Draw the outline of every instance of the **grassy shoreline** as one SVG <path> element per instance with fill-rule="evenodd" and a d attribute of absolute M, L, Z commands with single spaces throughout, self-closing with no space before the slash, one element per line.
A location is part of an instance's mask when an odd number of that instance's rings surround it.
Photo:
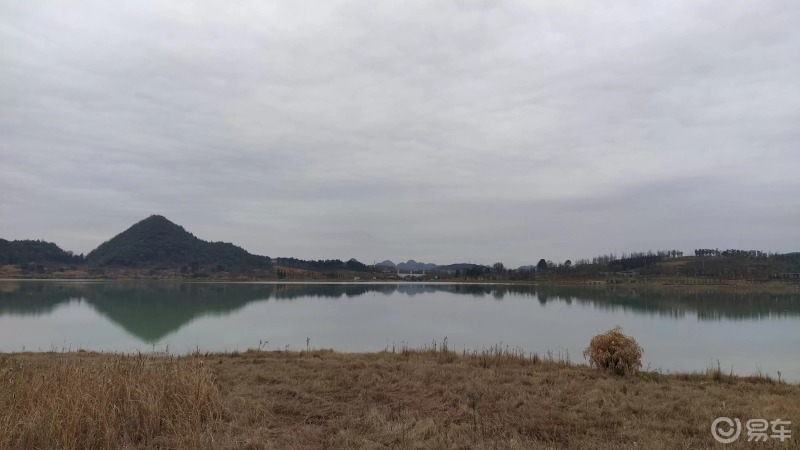
<path fill-rule="evenodd" d="M 719 416 L 791 420 L 795 429 L 800 422 L 800 386 L 762 377 L 737 377 L 713 369 L 703 373 L 665 375 L 651 371 L 624 378 L 569 362 L 522 355 L 500 349 L 475 353 L 457 353 L 441 348 L 371 353 L 340 353 L 328 350 L 294 352 L 249 350 L 245 352 L 198 354 L 180 357 L 106 354 L 90 352 L 0 354 L 0 448 L 217 448 L 221 449 L 332 448 L 708 448 L 716 445 L 710 433 L 710 423 Z M 798 448 L 800 433 L 793 428 L 791 441 L 763 443 L 763 448 Z M 725 448 L 751 448 L 746 438 Z"/>

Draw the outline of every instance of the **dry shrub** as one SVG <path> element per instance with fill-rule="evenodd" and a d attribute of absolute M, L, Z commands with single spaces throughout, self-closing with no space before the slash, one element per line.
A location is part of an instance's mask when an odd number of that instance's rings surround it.
<path fill-rule="evenodd" d="M 57 360 L 44 367 L 35 367 L 17 362 L 0 362 L 0 448 L 27 449 L 55 448 L 69 450 L 76 449 L 109 449 L 150 447 L 187 449 L 210 447 L 211 428 L 221 415 L 221 398 L 213 378 L 200 362 L 167 357 L 155 358 L 140 355 L 117 357 L 111 360 L 104 358 L 101 362 L 71 358 Z"/>
<path fill-rule="evenodd" d="M 590 366 L 604 369 L 608 369 L 619 375 L 628 375 L 635 374 L 642 366 L 641 359 L 643 351 L 634 338 L 623 334 L 620 327 L 617 327 L 605 333 L 600 334 L 593 337 L 588 347 L 583 353 L 584 357 L 589 359 Z"/>

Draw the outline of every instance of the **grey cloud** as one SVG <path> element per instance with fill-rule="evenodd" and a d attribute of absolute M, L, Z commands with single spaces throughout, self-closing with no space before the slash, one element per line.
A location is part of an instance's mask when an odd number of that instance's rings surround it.
<path fill-rule="evenodd" d="M 523 263 L 590 256 L 596 253 L 666 247 L 755 247 L 780 251 L 797 250 L 799 173 L 800 73 L 800 11 L 789 1 L 660 3 L 618 2 L 587 4 L 564 2 L 303 2 L 241 2 L 231 5 L 173 2 L 9 2 L 0 6 L 0 233 L 4 238 L 43 238 L 83 253 L 148 214 L 161 213 L 207 239 L 232 241 L 261 254 L 317 258 L 402 259 Z"/>

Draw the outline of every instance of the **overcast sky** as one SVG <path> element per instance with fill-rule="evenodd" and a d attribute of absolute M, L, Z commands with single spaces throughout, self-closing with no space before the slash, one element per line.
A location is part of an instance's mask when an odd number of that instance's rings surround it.
<path fill-rule="evenodd" d="M 800 251 L 800 4 L 796 1 L 533 2 L 466 0 L 444 1 L 112 2 L 11 0 L 0 3 L 0 238 L 52 240 L 67 250 L 87 252 L 146 216 L 160 213 L 203 239 L 231 242 L 263 255 L 372 260 L 529 264 L 543 258 L 561 261 L 610 252 L 708 247 Z"/>

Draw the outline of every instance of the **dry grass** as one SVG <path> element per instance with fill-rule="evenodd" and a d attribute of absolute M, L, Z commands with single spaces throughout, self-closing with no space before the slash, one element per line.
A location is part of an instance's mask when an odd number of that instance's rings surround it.
<path fill-rule="evenodd" d="M 590 366 L 609 370 L 618 375 L 634 375 L 642 366 L 641 359 L 643 354 L 643 350 L 638 344 L 634 338 L 623 334 L 619 326 L 607 332 L 597 335 L 592 338 L 589 345 L 582 355 L 589 360 Z"/>
<path fill-rule="evenodd" d="M 210 446 L 212 435 L 205 430 L 221 418 L 222 404 L 218 389 L 211 373 L 203 368 L 199 361 L 166 357 L 130 356 L 115 356 L 93 357 L 84 353 L 30 358 L 0 357 L 0 412 L 0 449 L 58 449 L 171 448 L 192 449 Z"/>
<path fill-rule="evenodd" d="M 567 358 L 539 357 L 508 348 L 494 347 L 476 352 L 452 353 L 445 343 L 418 350 L 403 347 L 381 353 L 347 354 L 324 350 L 300 352 L 266 352 L 253 350 L 239 353 L 198 355 L 176 359 L 148 358 L 143 362 L 114 355 L 58 354 L 5 355 L 2 367 L 23 371 L 18 380 L 51 379 L 45 390 L 22 389 L 50 406 L 39 406 L 30 398 L 15 408 L 6 395 L 0 404 L 0 444 L 8 448 L 26 448 L 8 444 L 10 424 L 37 419 L 41 425 L 24 427 L 31 434 L 41 433 L 81 444 L 92 435 L 95 443 L 72 448 L 217 448 L 221 449 L 426 448 L 524 449 L 715 448 L 708 428 L 716 417 L 787 419 L 793 422 L 793 441 L 760 443 L 758 448 L 800 448 L 800 386 L 759 377 L 748 379 L 710 372 L 675 376 L 643 371 L 627 378 L 569 363 Z M 105 377 L 117 372 L 118 366 L 135 375 L 122 377 L 100 389 L 126 391 L 120 384 L 130 384 L 148 393 L 129 405 L 128 422 L 103 420 L 113 410 L 98 404 L 104 398 L 125 398 L 122 394 L 100 395 L 95 392 Z M 188 386 L 198 382 L 204 386 L 205 401 L 190 400 L 197 390 Z M 78 370 L 92 383 L 77 383 L 64 374 Z M 752 448 L 744 439 L 725 448 Z M 71 394 L 63 394 L 53 386 L 69 384 Z M 38 444 L 40 448 L 68 448 L 51 442 Z M 160 425 L 155 416 L 173 425 Z M 33 408 L 40 413 L 26 413 L 25 408 Z M 44 433 L 46 427 L 61 431 Z M 201 405 L 204 412 L 191 413 Z M 153 408 L 138 414 L 139 408 Z M 93 410 L 106 412 L 99 417 Z"/>
<path fill-rule="evenodd" d="M 0 278 L 17 278 L 21 276 L 22 272 L 21 268 L 17 265 L 0 265 Z"/>

